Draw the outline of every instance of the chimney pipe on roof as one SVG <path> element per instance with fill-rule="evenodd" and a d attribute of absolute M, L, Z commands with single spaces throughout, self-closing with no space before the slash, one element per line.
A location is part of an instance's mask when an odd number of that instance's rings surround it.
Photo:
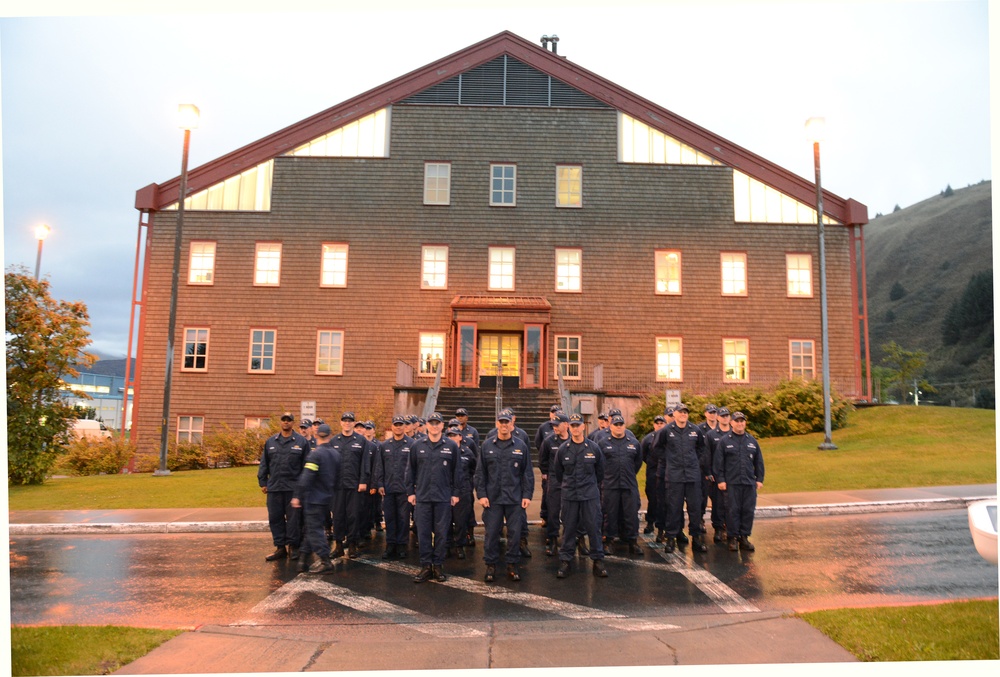
<path fill-rule="evenodd" d="M 542 45 L 543 49 L 548 49 L 549 37 L 548 35 L 543 35 L 540 40 Z"/>
<path fill-rule="evenodd" d="M 552 47 L 551 51 L 555 54 L 557 54 L 557 45 L 559 41 L 559 37 L 554 34 L 550 38 L 550 40 Z"/>

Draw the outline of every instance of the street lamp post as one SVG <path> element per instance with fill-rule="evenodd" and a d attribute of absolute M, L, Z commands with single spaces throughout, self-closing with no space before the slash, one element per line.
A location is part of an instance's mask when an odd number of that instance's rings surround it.
<path fill-rule="evenodd" d="M 43 246 L 43 242 L 50 232 L 50 227 L 45 224 L 40 224 L 34 228 L 34 233 L 35 237 L 38 241 L 38 245 L 34 278 L 37 282 L 40 277 L 40 268 Z"/>
<path fill-rule="evenodd" d="M 180 257 L 187 186 L 188 161 L 191 129 L 197 128 L 199 117 L 199 109 L 194 104 L 180 104 L 178 108 L 178 117 L 179 127 L 184 130 L 182 160 L 178 200 L 177 220 L 174 249 L 169 317 L 167 335 L 166 362 L 164 384 L 163 409 L 161 424 L 160 467 L 152 474 L 156 476 L 163 476 L 171 474 L 167 467 L 168 438 L 174 347 L 174 341 L 180 262 Z"/>
<path fill-rule="evenodd" d="M 827 287 L 825 245 L 825 235 L 823 215 L 823 200 L 821 182 L 820 144 L 825 123 L 824 117 L 813 117 L 806 121 L 806 131 L 813 143 L 817 212 L 821 307 L 822 361 L 823 396 L 824 410 L 824 440 L 819 446 L 819 450 L 836 450 L 837 446 L 832 443 L 831 396 L 829 354 L 829 341 Z"/>

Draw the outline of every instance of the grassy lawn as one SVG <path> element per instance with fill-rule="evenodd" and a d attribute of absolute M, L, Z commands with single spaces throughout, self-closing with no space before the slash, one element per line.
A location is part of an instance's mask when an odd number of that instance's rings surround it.
<path fill-rule="evenodd" d="M 966 660 L 997 660 L 1000 656 L 1000 641 L 998 637 L 998 605 L 996 599 L 987 601 L 978 601 L 899 607 L 850 608 L 803 613 L 798 615 L 863 661 Z"/>
<path fill-rule="evenodd" d="M 41 675 L 101 675 L 110 673 L 146 654 L 167 640 L 183 631 L 134 628 L 117 626 L 81 626 L 21 627 L 11 626 L 12 676 Z"/>

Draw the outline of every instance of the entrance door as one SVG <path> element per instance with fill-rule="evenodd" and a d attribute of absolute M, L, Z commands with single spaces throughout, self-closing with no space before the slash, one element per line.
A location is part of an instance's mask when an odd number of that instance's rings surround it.
<path fill-rule="evenodd" d="M 499 364 L 503 375 L 505 387 L 519 387 L 520 367 L 520 354 L 521 334 L 479 334 L 480 357 L 479 370 L 480 377 L 479 381 L 480 387 L 495 387 Z"/>

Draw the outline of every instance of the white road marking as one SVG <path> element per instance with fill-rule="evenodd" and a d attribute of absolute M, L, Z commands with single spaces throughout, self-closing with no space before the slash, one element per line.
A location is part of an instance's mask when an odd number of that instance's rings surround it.
<path fill-rule="evenodd" d="M 401 624 L 423 633 L 444 638 L 483 637 L 485 632 L 453 623 L 438 622 L 432 617 L 370 596 L 362 595 L 317 577 L 312 577 L 302 574 L 277 590 L 251 610 L 251 614 L 273 613 L 287 608 L 293 604 L 302 593 L 309 592 L 333 602 L 379 618 Z M 253 625 L 253 621 L 236 625 Z"/>
<path fill-rule="evenodd" d="M 684 576 L 726 613 L 753 613 L 761 611 L 723 583 L 704 568 L 697 567 L 677 552 L 667 553 L 660 547 L 653 547 L 654 539 L 648 536 L 642 537 L 648 546 L 647 551 L 657 552 L 660 557 L 665 559 L 669 568 Z"/>

